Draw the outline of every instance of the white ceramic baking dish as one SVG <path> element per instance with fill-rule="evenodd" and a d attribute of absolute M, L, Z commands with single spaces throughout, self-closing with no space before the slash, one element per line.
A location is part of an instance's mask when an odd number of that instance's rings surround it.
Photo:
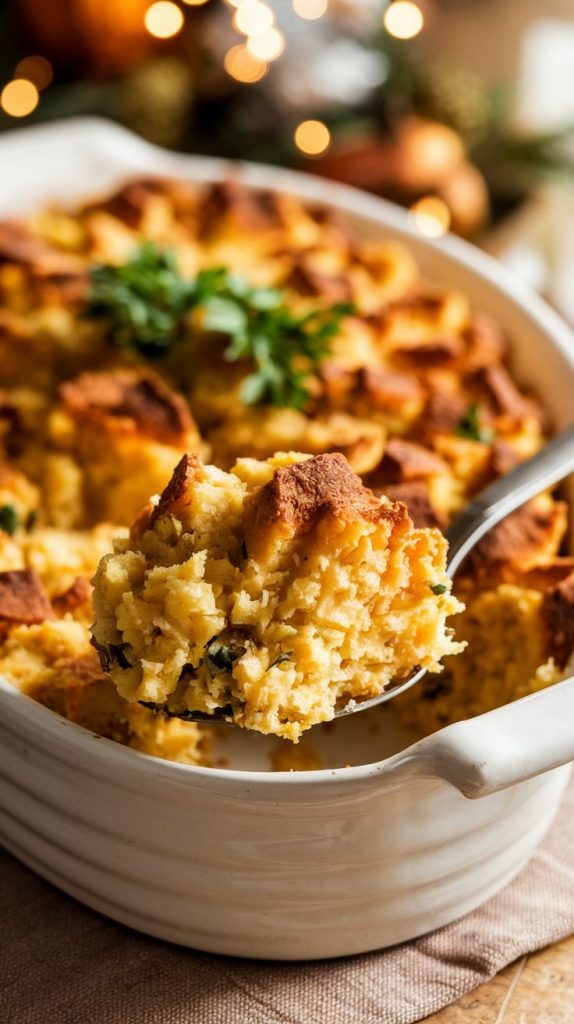
<path fill-rule="evenodd" d="M 542 695 L 445 730 L 400 753 L 409 743 L 386 710 L 359 715 L 312 733 L 326 764 L 351 766 L 311 772 L 273 774 L 266 770 L 269 740 L 237 731 L 226 733 L 228 768 L 198 769 L 153 759 L 92 735 L 29 700 L 0 679 L 0 834 L 7 848 L 49 880 L 97 910 L 153 935 L 208 951 L 273 959 L 333 957 L 390 945 L 443 925 L 479 905 L 508 882 L 523 866 L 555 815 L 574 754 L 574 684 L 565 683 Z M 240 168 L 246 181 L 329 203 L 359 223 L 367 235 L 406 238 L 426 275 L 467 291 L 475 305 L 500 319 L 513 339 L 515 371 L 524 383 L 533 387 L 551 409 L 558 427 L 570 423 L 574 385 L 574 338 L 558 317 L 491 259 L 451 237 L 436 245 L 420 238 L 400 209 L 352 190 L 298 174 L 253 166 Z M 85 119 L 4 135 L 0 140 L 0 216 L 24 213 L 49 198 L 70 203 L 114 187 L 123 178 L 139 172 L 180 175 L 200 182 L 221 179 L 230 169 L 224 162 L 169 154 L 102 120 Z"/>

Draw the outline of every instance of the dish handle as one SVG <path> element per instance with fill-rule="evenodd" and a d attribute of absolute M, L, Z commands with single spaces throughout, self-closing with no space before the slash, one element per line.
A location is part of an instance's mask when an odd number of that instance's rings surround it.
<path fill-rule="evenodd" d="M 476 798 L 497 792 L 515 784 L 574 761 L 574 676 L 566 680 L 475 718 L 453 724 L 425 739 L 405 753 L 413 768 L 417 761 L 427 776 L 430 768 L 432 775 L 442 778 L 460 791 L 465 797 Z"/>

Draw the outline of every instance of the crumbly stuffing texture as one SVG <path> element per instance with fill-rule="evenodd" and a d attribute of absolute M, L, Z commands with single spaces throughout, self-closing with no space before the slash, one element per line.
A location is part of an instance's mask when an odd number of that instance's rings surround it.
<path fill-rule="evenodd" d="M 89 581 L 114 532 L 131 523 L 151 496 L 163 491 L 183 453 L 193 453 L 229 472 L 239 457 L 266 460 L 276 451 L 294 450 L 312 455 L 340 452 L 377 496 L 405 502 L 416 527 L 444 527 L 472 495 L 540 448 L 552 428 L 539 404 L 517 386 L 507 367 L 511 343 L 500 324 L 470 306 L 466 295 L 423 279 L 408 248 L 389 239 L 366 240 L 338 214 L 276 193 L 245 189 L 238 180 L 201 188 L 178 181 L 148 177 L 124 182 L 115 193 L 72 210 L 47 208 L 25 221 L 0 222 L 0 572 L 33 573 L 39 579 L 56 622 L 72 619 L 86 632 L 93 615 Z M 151 361 L 138 351 L 111 344 L 103 324 L 85 317 L 91 268 L 96 264 L 123 264 L 145 239 L 173 252 L 182 277 L 192 279 L 203 269 L 223 266 L 244 276 L 251 285 L 279 287 L 297 314 L 350 299 L 356 311 L 343 319 L 302 408 L 244 405 L 241 384 L 252 366 L 225 361 L 223 340 L 189 322 L 178 346 Z M 546 582 L 539 614 L 554 648 L 541 647 L 534 671 L 545 675 L 549 657 L 562 669 L 574 647 L 570 594 L 563 570 L 569 559 L 557 555 L 565 509 L 548 495 L 498 529 L 468 564 L 469 591 L 463 579 L 460 594 L 467 605 L 502 584 L 511 584 L 517 607 L 552 562 L 556 591 Z M 466 652 L 454 659 L 459 679 L 437 719 L 434 702 L 417 690 L 422 730 L 481 709 L 472 651 L 491 647 L 479 630 Z M 483 686 L 491 701 L 510 697 L 514 682 L 490 684 Z M 0 646 L 22 624 L 6 618 L 0 624 Z M 23 585 L 18 576 L 7 597 L 14 602 Z M 155 715 L 158 737 L 166 721 Z M 446 686 L 451 668 L 437 680 Z"/>
<path fill-rule="evenodd" d="M 574 559 L 565 557 L 546 556 L 528 564 L 528 560 L 502 563 L 471 578 L 468 574 L 459 582 L 458 591 L 466 606 L 457 623 L 457 638 L 468 645 L 462 658 L 445 658 L 445 668 L 440 678 L 424 678 L 421 686 L 396 698 L 396 706 L 404 723 L 426 734 L 453 722 L 481 714 L 559 681 L 567 674 L 574 647 Z"/>
<path fill-rule="evenodd" d="M 405 507 L 374 496 L 339 454 L 310 457 L 280 454 L 267 461 L 240 460 L 230 473 L 203 464 L 195 457 L 184 457 L 155 507 L 135 527 L 129 540 L 116 542 L 114 554 L 104 557 L 94 580 L 95 640 L 103 661 L 124 699 L 168 706 L 171 712 L 227 710 L 237 725 L 297 741 L 304 730 L 333 717 L 337 704 L 379 695 L 391 681 L 408 675 L 417 665 L 439 672 L 442 657 L 462 650 L 445 621 L 462 607 L 451 595 L 445 568 L 446 543 L 438 531 L 414 529 Z"/>
<path fill-rule="evenodd" d="M 80 623 L 67 618 L 60 621 L 47 621 L 31 626 L 17 626 L 0 651 L 0 673 L 25 694 L 72 721 L 97 734 L 142 752 L 187 764 L 209 763 L 211 747 L 210 732 L 191 723 L 165 719 L 136 704 L 130 704 L 120 698 L 109 676 L 102 672 L 97 655 L 89 643 L 89 634 Z"/>

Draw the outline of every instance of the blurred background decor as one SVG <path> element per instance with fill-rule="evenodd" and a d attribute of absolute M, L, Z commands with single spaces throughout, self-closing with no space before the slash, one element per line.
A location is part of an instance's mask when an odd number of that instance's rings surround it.
<path fill-rule="evenodd" d="M 177 149 L 300 167 L 368 190 L 406 205 L 417 229 L 433 238 L 451 230 L 495 250 L 574 318 L 567 271 L 574 259 L 565 226 L 574 226 L 571 194 L 574 181 L 574 0 L 11 0 L 0 14 L 0 130 L 78 114 L 101 114 L 119 121 L 154 143 Z"/>

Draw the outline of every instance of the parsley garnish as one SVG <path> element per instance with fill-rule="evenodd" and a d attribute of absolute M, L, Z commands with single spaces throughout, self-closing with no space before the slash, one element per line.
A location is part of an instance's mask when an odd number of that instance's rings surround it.
<path fill-rule="evenodd" d="M 477 403 L 470 404 L 457 425 L 456 433 L 460 437 L 485 443 L 490 443 L 494 437 L 494 432 L 491 428 L 483 427 L 481 423 L 481 406 Z"/>
<path fill-rule="evenodd" d="M 448 588 L 446 584 L 429 584 L 430 589 L 435 595 L 439 596 L 447 592 Z"/>
<path fill-rule="evenodd" d="M 7 504 L 0 507 L 0 530 L 1 530 L 10 535 L 15 534 L 20 524 L 20 517 L 16 508 L 12 504 Z"/>
<path fill-rule="evenodd" d="M 191 282 L 181 278 L 173 253 L 148 243 L 141 246 L 125 264 L 118 266 L 95 266 L 91 273 L 91 284 L 86 313 L 88 317 L 106 321 L 108 339 L 117 345 L 136 349 L 147 358 L 161 355 L 184 338 L 192 313 L 197 313 L 193 326 L 229 337 L 229 343 L 223 353 L 225 360 L 250 362 L 253 368 L 243 381 L 240 398 L 247 406 L 262 403 L 301 409 L 309 399 L 308 382 L 329 352 L 331 339 L 338 333 L 342 319 L 354 311 L 352 304 L 344 303 L 299 314 L 290 309 L 280 289 L 253 286 L 241 277 L 222 267 L 203 269 Z"/>
<path fill-rule="evenodd" d="M 133 257 L 121 265 L 98 265 L 91 269 L 91 288 L 88 296 L 86 314 L 89 318 L 106 320 L 108 340 L 121 347 L 136 348 L 146 357 L 160 356 L 181 338 L 190 299 L 190 284 L 181 277 L 172 253 L 160 249 L 152 244 L 143 244 Z"/>

